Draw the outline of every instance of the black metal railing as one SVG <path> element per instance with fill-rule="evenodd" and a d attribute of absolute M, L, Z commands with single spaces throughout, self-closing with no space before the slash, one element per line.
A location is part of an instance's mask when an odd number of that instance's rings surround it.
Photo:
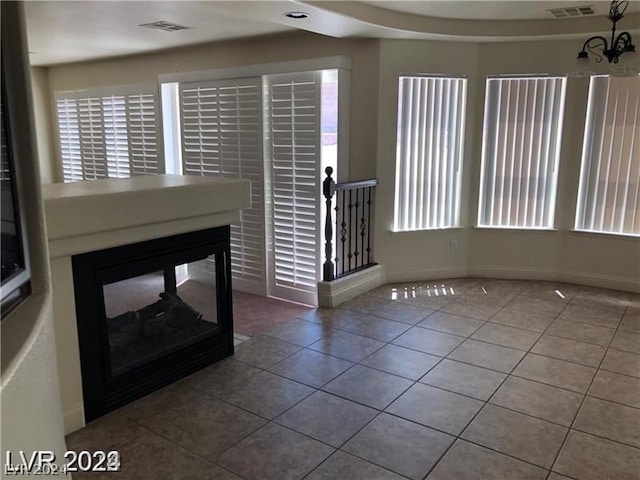
<path fill-rule="evenodd" d="M 323 194 L 326 200 L 325 239 L 325 259 L 323 271 L 323 281 L 330 281 L 369 267 L 376 264 L 373 260 L 372 229 L 375 189 L 378 184 L 378 179 L 365 180 L 352 182 L 336 183 L 331 176 L 333 169 L 328 166 L 325 170 L 327 176 L 323 183 Z M 335 222 L 331 219 L 335 211 Z"/>

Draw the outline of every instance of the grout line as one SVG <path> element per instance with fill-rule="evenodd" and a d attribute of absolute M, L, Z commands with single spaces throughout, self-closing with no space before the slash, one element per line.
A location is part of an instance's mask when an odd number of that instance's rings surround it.
<path fill-rule="evenodd" d="M 569 435 L 572 430 L 578 416 L 587 398 L 589 392 L 593 384 L 603 362 L 609 350 L 609 348 L 618 330 L 619 324 L 621 323 L 625 313 L 628 307 L 624 311 L 618 324 L 613 334 L 607 344 L 605 353 L 602 357 L 588 387 L 578 408 L 569 427 L 558 452 L 557 452 L 551 467 L 551 471 L 557 462 L 559 457 L 565 446 Z M 547 476 L 547 480 L 550 475 Z"/>

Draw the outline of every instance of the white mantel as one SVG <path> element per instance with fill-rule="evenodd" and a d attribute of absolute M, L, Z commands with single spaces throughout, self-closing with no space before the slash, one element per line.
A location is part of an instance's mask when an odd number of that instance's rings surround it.
<path fill-rule="evenodd" d="M 118 179 L 109 179 L 62 184 L 43 185 L 43 192 L 53 289 L 54 318 L 61 398 L 64 419 L 65 435 L 85 426 L 80 363 L 71 259 L 72 255 L 230 224 L 239 221 L 240 210 L 251 205 L 250 184 L 249 180 L 173 175 L 155 175 Z"/>

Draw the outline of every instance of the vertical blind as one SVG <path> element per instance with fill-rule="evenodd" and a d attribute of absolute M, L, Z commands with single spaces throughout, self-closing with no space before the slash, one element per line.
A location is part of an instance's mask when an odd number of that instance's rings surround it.
<path fill-rule="evenodd" d="M 264 173 L 262 119 L 262 85 L 260 77 L 224 80 L 180 83 L 180 109 L 182 136 L 183 171 L 185 175 L 200 175 L 251 179 L 251 193 L 252 207 L 242 210 L 240 223 L 231 226 L 232 274 L 235 282 L 242 282 L 242 288 L 259 293 L 264 293 L 266 279 L 265 252 Z"/>
<path fill-rule="evenodd" d="M 164 166 L 159 149 L 161 138 L 157 94 L 155 86 L 133 86 L 91 91 L 57 92 L 56 97 L 57 115 L 63 176 L 65 182 L 117 177 L 126 177 L 133 175 L 163 173 Z"/>
<path fill-rule="evenodd" d="M 576 230 L 640 235 L 640 76 L 613 77 L 604 75 L 591 77 L 583 149 L 579 192 L 576 216 Z"/>
<path fill-rule="evenodd" d="M 268 142 L 267 150 L 272 167 L 271 184 L 273 202 L 272 209 L 274 292 L 284 289 L 291 294 L 285 296 L 307 304 L 316 304 L 315 293 L 319 268 L 319 201 L 321 138 L 320 116 L 322 71 L 266 76 L 268 96 L 267 108 Z M 294 289 L 299 295 L 292 295 Z"/>
<path fill-rule="evenodd" d="M 478 221 L 478 226 L 541 229 L 553 228 L 558 170 L 564 108 L 566 77 L 547 77 L 506 78 L 488 78 L 486 84 L 482 160 Z"/>
<path fill-rule="evenodd" d="M 466 79 L 458 78 L 404 76 L 399 78 L 398 125 L 396 155 L 395 221 L 394 231 L 402 231 L 443 228 L 457 226 L 459 222 L 460 198 L 460 165 L 463 154 L 464 129 L 466 96 Z"/>

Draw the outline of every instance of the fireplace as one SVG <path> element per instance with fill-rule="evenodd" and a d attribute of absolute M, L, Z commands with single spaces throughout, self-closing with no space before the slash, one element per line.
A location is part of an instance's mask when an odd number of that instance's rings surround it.
<path fill-rule="evenodd" d="M 216 361 L 233 354 L 233 341 L 229 233 L 229 225 L 74 255 L 72 263 L 85 418 L 87 422 Z"/>

